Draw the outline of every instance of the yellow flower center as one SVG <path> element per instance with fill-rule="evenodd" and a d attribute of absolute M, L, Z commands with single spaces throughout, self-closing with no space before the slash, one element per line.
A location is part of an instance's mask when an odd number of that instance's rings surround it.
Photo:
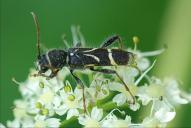
<path fill-rule="evenodd" d="M 42 104 L 40 102 L 36 102 L 35 106 L 37 107 L 35 108 L 41 109 L 42 108 Z"/>
<path fill-rule="evenodd" d="M 45 108 L 41 110 L 41 114 L 44 115 L 48 115 L 49 114 L 49 110 Z"/>
<path fill-rule="evenodd" d="M 72 91 L 72 89 L 70 85 L 66 85 L 65 87 L 64 85 L 64 91 L 67 93 Z"/>

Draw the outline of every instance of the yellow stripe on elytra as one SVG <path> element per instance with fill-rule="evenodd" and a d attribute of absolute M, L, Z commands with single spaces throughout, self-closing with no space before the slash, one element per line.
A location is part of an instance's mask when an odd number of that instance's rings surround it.
<path fill-rule="evenodd" d="M 112 65 L 116 66 L 117 64 L 113 58 L 112 56 L 112 52 L 111 49 L 107 49 L 108 51 L 108 55 L 111 65 Z"/>
<path fill-rule="evenodd" d="M 83 54 L 86 56 L 92 57 L 94 59 L 98 62 L 100 62 L 100 59 L 96 56 L 89 54 Z"/>
<path fill-rule="evenodd" d="M 98 48 L 95 48 L 88 50 L 82 52 L 86 53 L 91 52 L 97 49 Z"/>

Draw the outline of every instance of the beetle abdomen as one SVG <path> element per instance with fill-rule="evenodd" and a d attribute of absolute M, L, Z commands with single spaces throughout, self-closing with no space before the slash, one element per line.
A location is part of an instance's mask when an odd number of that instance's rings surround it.
<path fill-rule="evenodd" d="M 131 56 L 132 56 L 132 53 L 122 50 L 118 49 L 113 49 L 109 50 L 108 48 L 109 53 L 108 51 L 109 55 L 110 61 L 112 65 L 127 65 L 129 61 Z"/>

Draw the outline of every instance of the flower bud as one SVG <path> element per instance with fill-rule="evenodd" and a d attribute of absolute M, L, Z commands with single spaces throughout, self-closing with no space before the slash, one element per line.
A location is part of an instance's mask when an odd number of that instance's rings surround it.
<path fill-rule="evenodd" d="M 49 114 L 49 110 L 45 108 L 44 107 L 41 111 L 41 114 L 44 115 L 48 115 Z"/>
<path fill-rule="evenodd" d="M 36 102 L 35 106 L 37 107 L 35 108 L 41 109 L 42 108 L 42 104 L 40 102 Z"/>
<path fill-rule="evenodd" d="M 68 100 L 73 101 L 75 100 L 75 96 L 71 94 L 68 96 Z"/>
<path fill-rule="evenodd" d="M 39 82 L 39 86 L 40 88 L 44 88 L 44 83 L 43 82 Z"/>
<path fill-rule="evenodd" d="M 67 94 L 67 92 L 71 92 L 72 90 L 70 83 L 67 81 L 66 80 L 66 85 L 64 86 L 64 90 Z"/>

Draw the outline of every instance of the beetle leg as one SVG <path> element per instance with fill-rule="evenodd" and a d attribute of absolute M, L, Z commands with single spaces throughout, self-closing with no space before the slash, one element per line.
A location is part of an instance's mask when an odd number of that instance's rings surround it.
<path fill-rule="evenodd" d="M 118 35 L 114 35 L 110 37 L 105 41 L 103 43 L 101 46 L 101 48 L 105 48 L 111 45 L 116 42 L 117 39 L 119 44 L 120 49 L 123 49 L 123 45 L 121 39 Z"/>
<path fill-rule="evenodd" d="M 82 94 L 83 98 L 82 96 L 83 100 L 84 113 L 86 113 L 86 108 L 85 95 L 84 85 L 82 81 L 73 73 L 75 71 L 72 69 L 70 69 L 70 71 L 75 80 L 76 80 L 77 84 L 79 84 L 82 88 Z"/>
<path fill-rule="evenodd" d="M 44 74 L 40 72 L 36 73 L 38 74 L 32 74 L 31 76 L 35 77 L 42 76 L 46 78 L 47 80 L 51 79 L 51 77 Z"/>
<path fill-rule="evenodd" d="M 51 74 L 48 76 L 43 75 L 45 74 L 41 75 L 46 77 L 46 79 L 50 79 L 56 76 L 59 70 L 60 69 L 55 68 L 50 65 L 46 65 L 46 67 L 47 67 L 51 70 Z"/>
<path fill-rule="evenodd" d="M 52 72 L 51 73 L 49 76 L 51 78 L 55 77 L 57 74 L 59 70 L 60 69 L 51 69 Z"/>
<path fill-rule="evenodd" d="M 130 90 L 127 85 L 115 70 L 107 69 L 95 69 L 92 67 L 90 67 L 90 70 L 97 72 L 98 72 L 106 74 L 115 74 L 120 80 L 123 84 L 126 90 L 126 92 L 127 90 L 133 99 L 133 104 L 135 104 L 135 98 L 131 91 Z"/>

